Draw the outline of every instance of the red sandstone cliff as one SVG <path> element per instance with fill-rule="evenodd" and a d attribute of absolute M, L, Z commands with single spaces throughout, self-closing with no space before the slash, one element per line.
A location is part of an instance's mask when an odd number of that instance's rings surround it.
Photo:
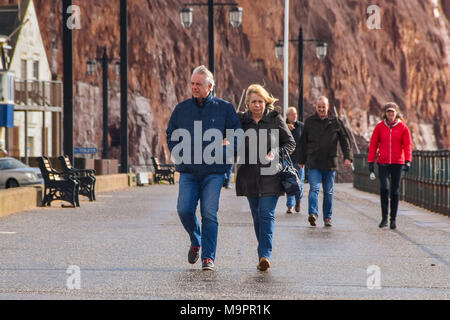
<path fill-rule="evenodd" d="M 445 15 L 434 17 L 432 2 L 427 0 L 381 0 L 377 2 L 381 9 L 381 30 L 369 30 L 366 24 L 368 15 L 366 11 L 371 1 L 343 0 L 290 0 L 290 38 L 298 38 L 298 28 L 302 25 L 305 38 L 318 38 L 328 42 L 328 56 L 321 62 L 315 58 L 313 44 L 306 44 L 305 49 L 304 90 L 307 116 L 313 110 L 311 105 L 320 93 L 330 96 L 340 115 L 345 109 L 363 151 L 383 104 L 388 101 L 398 102 L 412 131 L 416 149 L 437 148 L 450 148 L 450 129 L 447 123 L 450 119 L 449 68 L 447 55 L 449 23 Z M 148 163 L 151 155 L 156 154 L 165 162 L 169 157 L 165 141 L 165 127 L 176 103 L 190 97 L 189 83 L 191 70 L 198 64 L 207 64 L 207 9 L 195 7 L 193 24 L 190 29 L 184 29 L 180 24 L 178 11 L 184 2 L 179 0 L 129 0 L 129 111 L 130 163 L 134 165 Z M 238 104 L 243 89 L 253 82 L 264 83 L 282 103 L 283 64 L 274 57 L 274 44 L 283 37 L 284 0 L 237 0 L 244 11 L 243 23 L 238 29 L 229 25 L 228 8 L 216 8 L 216 63 L 217 95 Z M 86 76 L 86 61 L 97 54 L 97 47 L 107 45 L 112 56 L 119 57 L 119 1 L 96 0 L 73 0 L 81 9 L 81 30 L 74 30 L 75 96 L 75 145 L 95 145 L 101 148 L 101 109 L 101 77 Z M 62 76 L 60 0 L 35 0 L 41 29 L 51 65 L 54 45 L 54 72 Z M 119 80 L 110 70 L 110 131 L 113 157 L 119 158 L 118 142 L 120 117 Z M 297 55 L 296 47 L 293 43 L 290 47 L 290 105 L 296 105 L 298 92 Z M 448 13 L 450 1 L 446 0 L 441 2 Z"/>

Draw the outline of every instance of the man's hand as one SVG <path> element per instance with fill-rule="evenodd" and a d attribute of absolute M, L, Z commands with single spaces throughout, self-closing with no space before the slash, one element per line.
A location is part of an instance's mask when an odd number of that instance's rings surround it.
<path fill-rule="evenodd" d="M 348 167 L 351 166 L 352 162 L 350 161 L 352 160 L 346 159 L 344 161 L 344 166 Z"/>
<path fill-rule="evenodd" d="M 290 131 L 291 129 L 291 131 L 295 129 L 295 128 L 294 124 L 288 123 L 287 125 L 289 129 Z"/>
<path fill-rule="evenodd" d="M 302 169 L 304 165 L 299 163 L 298 162 L 298 166 L 301 170 Z"/>

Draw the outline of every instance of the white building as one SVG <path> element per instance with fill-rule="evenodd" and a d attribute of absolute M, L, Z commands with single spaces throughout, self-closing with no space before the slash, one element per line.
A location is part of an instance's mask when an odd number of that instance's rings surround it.
<path fill-rule="evenodd" d="M 32 0 L 21 0 L 20 4 L 0 6 L 0 35 L 10 37 L 9 42 L 10 49 L 6 60 L 10 62 L 6 69 L 15 73 L 15 97 L 14 128 L 9 130 L 6 135 L 3 127 L 0 137 L 9 147 L 10 156 L 21 157 L 38 157 L 36 156 L 58 154 L 60 143 L 60 123 L 62 99 L 62 83 L 52 81 L 52 75 L 41 35 L 35 7 Z"/>

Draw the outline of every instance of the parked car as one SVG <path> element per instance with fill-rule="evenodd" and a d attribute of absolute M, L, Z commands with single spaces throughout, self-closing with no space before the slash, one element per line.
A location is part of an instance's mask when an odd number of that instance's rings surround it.
<path fill-rule="evenodd" d="M 14 187 L 34 185 L 39 184 L 43 184 L 44 182 L 39 168 L 32 168 L 28 166 L 20 161 L 14 158 L 8 157 L 4 157 L 0 159 L 0 188 L 10 188 Z"/>

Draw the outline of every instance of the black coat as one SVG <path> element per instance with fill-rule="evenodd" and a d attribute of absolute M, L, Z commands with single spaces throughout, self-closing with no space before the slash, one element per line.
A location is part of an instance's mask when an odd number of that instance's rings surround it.
<path fill-rule="evenodd" d="M 295 149 L 290 155 L 292 162 L 295 163 L 297 162 L 297 157 L 298 147 L 300 140 L 301 134 L 303 130 L 304 125 L 303 122 L 301 122 L 297 120 L 297 121 L 294 122 L 294 129 L 290 131 L 296 143 L 296 147 Z"/>
<path fill-rule="evenodd" d="M 237 165 L 236 190 L 237 196 L 257 197 L 268 196 L 279 196 L 284 194 L 278 172 L 281 170 L 281 163 L 277 164 L 277 173 L 270 175 L 261 175 L 261 169 L 270 166 L 269 164 L 265 165 L 259 161 L 259 146 L 260 148 L 259 134 L 261 129 L 267 129 L 268 134 L 263 138 L 267 138 L 267 150 L 262 154 L 268 154 L 271 149 L 274 154 L 279 154 L 279 149 L 275 149 L 275 146 L 271 146 L 270 139 L 274 136 L 270 134 L 271 129 L 279 129 L 279 139 L 278 146 L 283 148 L 290 154 L 295 148 L 295 141 L 290 132 L 285 122 L 280 115 L 278 111 L 268 111 L 267 108 L 265 114 L 261 120 L 257 123 L 252 118 L 250 111 L 238 114 L 241 120 L 244 132 L 250 129 L 254 129 L 257 133 L 257 144 L 246 137 L 241 148 L 245 148 L 245 162 L 241 158 Z M 258 151 L 256 156 L 257 164 L 250 164 L 249 158 L 250 152 L 249 147 L 250 143 L 252 146 L 252 152 Z"/>
<path fill-rule="evenodd" d="M 342 123 L 338 118 L 328 117 L 322 121 L 316 112 L 315 114 L 306 119 L 298 147 L 297 152 L 297 160 L 299 164 L 306 164 L 307 169 L 336 170 L 338 166 L 337 145 L 339 141 L 344 157 L 344 158 L 353 161 L 353 156 L 349 136 Z"/>

